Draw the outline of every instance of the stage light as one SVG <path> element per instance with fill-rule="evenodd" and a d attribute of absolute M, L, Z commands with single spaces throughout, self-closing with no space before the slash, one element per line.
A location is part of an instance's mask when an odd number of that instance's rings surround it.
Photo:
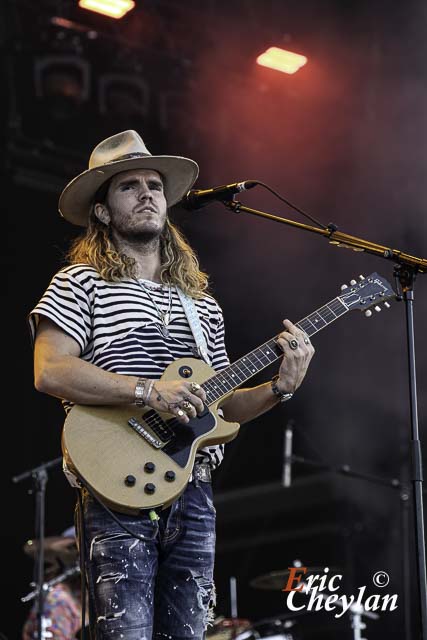
<path fill-rule="evenodd" d="M 276 47 L 269 47 L 263 54 L 259 55 L 256 61 L 260 65 L 264 66 L 289 74 L 293 74 L 308 62 L 305 56 L 298 54 Z"/>
<path fill-rule="evenodd" d="M 135 2 L 132 0 L 79 0 L 79 6 L 82 8 L 97 12 L 110 17 L 118 19 L 123 17 L 124 15 L 135 7 Z"/>

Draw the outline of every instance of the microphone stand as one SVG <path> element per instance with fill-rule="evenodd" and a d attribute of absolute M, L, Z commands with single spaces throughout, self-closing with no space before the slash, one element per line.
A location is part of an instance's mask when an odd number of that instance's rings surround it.
<path fill-rule="evenodd" d="M 37 621 L 38 639 L 42 640 L 45 636 L 47 621 L 44 615 L 45 585 L 44 578 L 44 550 L 45 528 L 45 506 L 46 486 L 48 479 L 47 469 L 62 464 L 62 456 L 49 462 L 12 477 L 12 482 L 17 483 L 29 478 L 33 480 L 34 490 L 29 491 L 32 493 L 35 491 L 36 498 L 35 521 L 35 531 L 38 542 L 38 547 L 36 555 L 36 568 L 37 578 L 36 582 L 37 586 L 36 593 L 36 615 Z"/>
<path fill-rule="evenodd" d="M 412 491 L 414 502 L 414 522 L 416 546 L 417 583 L 418 589 L 420 620 L 420 639 L 427 640 L 427 582 L 423 506 L 423 474 L 421 445 L 419 437 L 415 356 L 414 307 L 414 284 L 417 274 L 427 272 L 427 259 L 419 258 L 405 253 L 399 250 L 377 244 L 361 238 L 340 232 L 335 224 L 331 223 L 326 227 L 316 227 L 301 223 L 268 213 L 247 207 L 233 198 L 229 200 L 221 200 L 225 207 L 236 213 L 245 212 L 322 236 L 329 240 L 332 245 L 353 249 L 358 252 L 364 252 L 372 254 L 395 263 L 394 270 L 394 277 L 399 285 L 403 296 L 399 295 L 398 299 L 404 299 L 406 310 L 406 327 L 408 362 L 411 436 L 410 441 L 410 447 L 412 455 Z"/>

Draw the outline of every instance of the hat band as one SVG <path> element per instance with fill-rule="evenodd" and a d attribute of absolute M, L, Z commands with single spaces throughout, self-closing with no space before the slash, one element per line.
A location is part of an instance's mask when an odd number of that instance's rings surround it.
<path fill-rule="evenodd" d="M 152 157 L 151 154 L 146 154 L 139 152 L 134 152 L 136 153 L 132 153 L 120 156 L 111 161 L 107 164 L 112 164 L 112 163 L 130 159 L 148 157 Z"/>

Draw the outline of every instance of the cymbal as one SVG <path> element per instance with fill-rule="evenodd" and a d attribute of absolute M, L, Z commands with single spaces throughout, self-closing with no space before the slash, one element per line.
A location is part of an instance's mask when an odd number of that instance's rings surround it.
<path fill-rule="evenodd" d="M 72 564 L 76 562 L 78 558 L 78 553 L 75 537 L 51 536 L 44 539 L 44 558 L 46 562 L 52 562 L 59 561 L 65 564 Z M 33 540 L 29 539 L 22 548 L 24 552 L 31 557 L 35 557 L 39 550 L 39 543 L 38 539 Z"/>
<path fill-rule="evenodd" d="M 277 570 L 256 577 L 250 581 L 249 585 L 257 589 L 270 590 L 283 590 L 290 575 L 290 569 L 284 570 Z M 307 571 L 304 573 L 301 572 L 297 574 L 302 579 L 307 576 L 316 574 L 320 575 L 324 575 L 324 567 L 307 567 Z M 335 570 L 330 568 L 330 573 Z M 300 567 L 293 567 L 296 569 L 300 569 Z"/>

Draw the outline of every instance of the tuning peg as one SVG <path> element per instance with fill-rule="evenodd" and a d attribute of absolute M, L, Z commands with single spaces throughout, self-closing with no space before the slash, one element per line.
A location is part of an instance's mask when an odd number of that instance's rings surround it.
<path fill-rule="evenodd" d="M 365 311 L 365 316 L 367 317 L 371 317 L 372 315 L 372 311 L 369 309 Z"/>
<path fill-rule="evenodd" d="M 381 311 L 381 307 L 378 305 L 374 307 L 375 311 L 379 312 Z"/>
<path fill-rule="evenodd" d="M 384 306 L 387 308 L 390 308 L 391 306 L 388 302 L 384 302 Z"/>
<path fill-rule="evenodd" d="M 359 275 L 359 278 L 362 282 L 365 278 L 365 276 L 361 275 Z"/>
<path fill-rule="evenodd" d="M 341 287 L 341 291 L 343 291 L 347 289 L 348 287 L 348 285 L 347 284 L 343 284 Z"/>
<path fill-rule="evenodd" d="M 356 280 L 352 279 L 350 282 L 350 286 L 351 285 L 353 286 L 357 284 Z"/>

